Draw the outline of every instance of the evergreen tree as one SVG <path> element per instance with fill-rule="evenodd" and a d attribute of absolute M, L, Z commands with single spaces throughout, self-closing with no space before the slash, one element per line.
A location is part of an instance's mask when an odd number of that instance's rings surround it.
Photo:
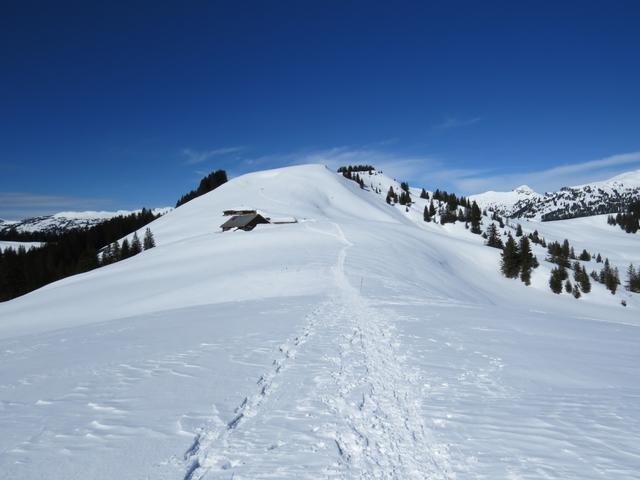
<path fill-rule="evenodd" d="M 398 197 L 394 190 L 392 186 L 390 186 L 387 194 L 386 201 L 389 204 L 398 202 Z"/>
<path fill-rule="evenodd" d="M 516 236 L 519 237 L 523 236 L 523 232 L 522 228 L 520 224 L 518 224 L 516 230 Z"/>
<path fill-rule="evenodd" d="M 566 272 L 563 266 L 557 266 L 552 269 L 550 278 L 549 283 L 550 288 L 554 293 L 559 294 L 562 292 L 563 282 Z"/>
<path fill-rule="evenodd" d="M 600 254 L 601 253 L 598 253 L 596 258 L 596 262 L 599 263 L 603 262 L 602 261 L 602 258 Z"/>
<path fill-rule="evenodd" d="M 591 290 L 591 285 L 590 281 L 589 276 L 586 271 L 586 268 L 582 267 L 578 261 L 575 261 L 573 265 L 574 275 L 574 280 L 580 285 L 580 289 L 585 293 L 589 293 Z"/>
<path fill-rule="evenodd" d="M 202 179 L 197 189 L 191 191 L 180 198 L 176 204 L 176 208 L 189 201 L 213 190 L 228 181 L 226 173 L 224 170 L 218 170 L 211 173 Z"/>
<path fill-rule="evenodd" d="M 580 254 L 579 259 L 583 261 L 590 261 L 591 259 L 591 255 L 585 250 L 587 249 L 583 249 L 582 253 Z"/>
<path fill-rule="evenodd" d="M 106 245 L 101 252 L 100 263 L 101 266 L 111 263 L 111 254 L 112 256 L 111 249 L 111 244 Z"/>
<path fill-rule="evenodd" d="M 120 260 L 121 259 L 120 252 L 120 245 L 118 241 L 112 243 L 110 247 L 109 258 L 109 263 L 114 263 Z"/>
<path fill-rule="evenodd" d="M 431 222 L 431 217 L 429 213 L 429 209 L 428 206 L 425 205 L 423 215 L 423 220 L 426 222 Z"/>
<path fill-rule="evenodd" d="M 399 205 L 410 205 L 411 203 L 411 199 L 410 195 L 407 191 L 403 189 L 400 194 L 398 201 Z"/>
<path fill-rule="evenodd" d="M 640 293 L 640 270 L 636 270 L 632 263 L 630 264 L 627 270 L 627 280 L 625 285 L 626 289 L 632 292 L 636 293 Z"/>
<path fill-rule="evenodd" d="M 473 200 L 470 211 L 470 216 L 469 220 L 471 224 L 471 232 L 475 234 L 481 234 L 480 222 L 481 224 L 481 212 L 476 202 Z"/>
<path fill-rule="evenodd" d="M 131 251 L 129 242 L 127 238 L 125 238 L 122 243 L 120 250 L 120 258 L 123 259 L 129 258 L 131 255 Z"/>
<path fill-rule="evenodd" d="M 134 232 L 131 245 L 130 252 L 132 256 L 137 254 L 141 252 L 142 250 L 142 246 L 140 241 L 137 235 L 137 232 Z"/>
<path fill-rule="evenodd" d="M 520 261 L 518 247 L 514 239 L 509 235 L 502 253 L 501 272 L 508 278 L 517 278 L 520 271 Z"/>
<path fill-rule="evenodd" d="M 579 280 L 580 287 L 583 293 L 588 294 L 591 290 L 591 283 L 589 277 L 587 273 L 586 268 L 582 267 L 581 273 L 578 282 Z"/>
<path fill-rule="evenodd" d="M 604 284 L 606 288 L 610 290 L 612 294 L 615 294 L 617 287 L 620 283 L 619 276 L 617 268 L 611 268 L 610 264 L 607 257 L 604 263 L 603 269 L 601 271 L 599 275 L 599 281 Z"/>
<path fill-rule="evenodd" d="M 429 199 L 428 193 L 426 192 L 424 188 L 422 188 L 420 196 L 420 198 L 425 199 Z"/>
<path fill-rule="evenodd" d="M 568 293 L 572 293 L 573 289 L 572 285 L 570 280 L 566 280 L 565 285 L 565 291 Z"/>
<path fill-rule="evenodd" d="M 574 285 L 573 288 L 573 297 L 577 299 L 581 297 L 581 293 L 579 287 L 578 289 L 578 285 Z"/>
<path fill-rule="evenodd" d="M 147 250 L 151 248 L 155 247 L 155 240 L 151 231 L 150 228 L 147 227 L 143 241 L 143 246 L 144 250 Z"/>
<path fill-rule="evenodd" d="M 536 266 L 537 263 L 531 251 L 529 239 L 525 236 L 521 236 L 519 244 L 520 275 L 521 280 L 527 285 L 530 285 L 531 273 L 532 269 Z"/>
<path fill-rule="evenodd" d="M 429 215 L 432 219 L 436 214 L 436 210 L 434 205 L 433 200 L 430 201 L 429 210 Z"/>

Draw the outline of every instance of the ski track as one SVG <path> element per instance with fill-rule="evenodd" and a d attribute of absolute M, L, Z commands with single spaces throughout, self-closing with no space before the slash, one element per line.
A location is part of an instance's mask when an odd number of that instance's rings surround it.
<path fill-rule="evenodd" d="M 347 250 L 353 246 L 337 223 L 332 223 L 337 233 L 317 231 L 334 237 L 343 244 L 334 269 L 336 292 L 309 314 L 303 332 L 282 343 L 270 369 L 256 381 L 256 390 L 244 398 L 226 424 L 211 425 L 202 429 L 184 455 L 186 466 L 185 480 L 198 480 L 207 478 L 300 478 L 305 475 L 305 465 L 298 465 L 297 469 L 279 469 L 276 461 L 274 472 L 255 464 L 261 461 L 259 454 L 251 454 L 246 438 L 260 438 L 269 446 L 265 449 L 271 451 L 283 445 L 281 441 L 269 442 L 258 434 L 247 435 L 263 412 L 269 409 L 269 397 L 279 389 L 286 388 L 287 380 L 279 378 L 295 367 L 306 368 L 296 364 L 296 358 L 313 343 L 323 351 L 322 365 L 313 377 L 313 388 L 293 390 L 296 410 L 326 410 L 305 415 L 317 421 L 307 429 L 315 441 L 310 451 L 322 451 L 326 457 L 322 476 L 330 478 L 395 479 L 453 478 L 447 446 L 434 441 L 420 416 L 421 386 L 419 374 L 405 362 L 394 326 L 386 313 L 373 309 L 349 282 L 345 273 Z M 303 440 L 295 448 L 304 450 Z M 317 472 L 306 478 L 319 478 Z"/>

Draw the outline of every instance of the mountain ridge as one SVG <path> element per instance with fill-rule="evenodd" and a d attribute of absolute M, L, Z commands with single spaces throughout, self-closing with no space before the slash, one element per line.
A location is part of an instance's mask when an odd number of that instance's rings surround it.
<path fill-rule="evenodd" d="M 601 181 L 597 181 L 575 186 L 563 187 L 556 191 L 542 194 L 537 193 L 528 188 L 523 191 L 521 186 L 509 192 L 495 192 L 491 191 L 469 196 L 470 200 L 475 200 L 481 208 L 485 208 L 510 218 L 524 218 L 537 221 L 548 221 L 622 212 L 632 203 L 640 198 L 640 170 L 632 170 Z"/>

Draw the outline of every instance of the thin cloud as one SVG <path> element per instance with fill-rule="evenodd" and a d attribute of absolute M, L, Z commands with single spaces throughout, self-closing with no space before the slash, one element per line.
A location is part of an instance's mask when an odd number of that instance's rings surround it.
<path fill-rule="evenodd" d="M 246 148 L 242 146 L 235 146 L 233 147 L 227 147 L 202 151 L 198 151 L 186 148 L 182 150 L 182 155 L 186 158 L 185 165 L 192 165 L 202 163 L 212 158 L 229 155 L 243 151 Z"/>
<path fill-rule="evenodd" d="M 22 219 L 36 216 L 49 215 L 64 210 L 82 210 L 102 208 L 112 202 L 108 199 L 90 198 L 51 195 L 22 192 L 0 192 L 0 218 L 5 220 L 10 219 Z"/>
<path fill-rule="evenodd" d="M 480 117 L 475 117 L 466 119 L 462 119 L 454 117 L 446 117 L 444 121 L 432 127 L 436 130 L 447 130 L 464 127 L 470 126 L 476 124 L 483 119 Z"/>
<path fill-rule="evenodd" d="M 513 173 L 501 175 L 478 176 L 474 175 L 459 178 L 453 181 L 457 188 L 466 193 L 476 193 L 488 190 L 510 190 L 520 185 L 525 184 L 540 192 L 555 190 L 564 186 L 573 186 L 609 178 L 624 171 L 623 166 L 635 165 L 640 166 L 640 151 L 609 156 L 599 159 L 579 163 L 564 165 L 543 170 L 523 173 Z"/>
<path fill-rule="evenodd" d="M 293 165 L 310 164 L 322 164 L 334 169 L 344 165 L 366 164 L 371 165 L 393 178 L 410 181 L 421 186 L 432 186 L 440 188 L 451 185 L 451 176 L 467 176 L 483 174 L 485 170 L 460 168 L 451 170 L 442 159 L 433 156 L 423 155 L 407 155 L 364 146 L 343 146 L 324 149 L 316 149 L 302 150 L 297 152 L 265 155 L 259 157 L 244 159 L 243 164 L 247 171 L 254 170 L 267 166 L 271 168 Z"/>

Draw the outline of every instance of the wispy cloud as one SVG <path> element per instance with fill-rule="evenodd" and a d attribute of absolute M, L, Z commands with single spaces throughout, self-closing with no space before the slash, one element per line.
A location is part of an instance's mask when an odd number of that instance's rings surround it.
<path fill-rule="evenodd" d="M 619 173 L 632 165 L 640 166 L 640 151 L 614 155 L 580 163 L 568 164 L 542 170 L 519 173 L 512 173 L 496 175 L 467 175 L 453 180 L 454 185 L 466 193 L 475 193 L 487 190 L 510 190 L 520 185 L 526 184 L 540 192 L 554 190 L 564 186 L 572 186 L 600 180 L 604 180 Z"/>
<path fill-rule="evenodd" d="M 454 117 L 446 117 L 442 122 L 433 126 L 433 130 L 447 130 L 464 127 L 470 126 L 478 123 L 483 119 L 480 117 L 475 117 L 463 119 Z"/>
<path fill-rule="evenodd" d="M 451 185 L 450 181 L 452 176 L 467 176 L 483 174 L 485 170 L 464 168 L 452 169 L 446 166 L 445 161 L 435 156 L 423 155 L 409 155 L 380 149 L 370 145 L 365 146 L 345 146 L 323 149 L 311 149 L 288 153 L 271 154 L 243 160 L 245 170 L 253 170 L 265 167 L 273 168 L 283 166 L 315 163 L 326 165 L 333 169 L 343 165 L 368 164 L 375 167 L 391 177 L 412 182 L 421 186 L 434 185 L 442 188 L 442 184 Z"/>
<path fill-rule="evenodd" d="M 242 146 L 236 146 L 232 147 L 226 147 L 202 151 L 198 151 L 187 148 L 182 150 L 182 154 L 186 159 L 184 164 L 191 165 L 202 163 L 212 158 L 229 155 L 243 151 L 246 148 Z"/>
<path fill-rule="evenodd" d="M 104 208 L 112 202 L 108 199 L 92 198 L 38 194 L 23 192 L 0 192 L 0 218 L 14 220 L 56 213 L 62 210 L 82 210 Z"/>
<path fill-rule="evenodd" d="M 430 188 L 447 188 L 463 194 L 472 194 L 490 190 L 510 190 L 524 183 L 541 192 L 558 189 L 563 186 L 580 184 L 605 179 L 620 173 L 636 163 L 640 167 L 640 152 L 631 152 L 588 161 L 529 172 L 498 174 L 496 170 L 479 167 L 457 167 L 439 156 L 427 155 L 408 155 L 370 146 L 342 146 L 326 149 L 311 149 L 288 153 L 272 154 L 251 158 L 245 158 L 238 167 L 238 173 L 264 168 L 273 168 L 291 165 L 314 163 L 324 164 L 334 169 L 342 165 L 357 164 L 371 164 L 391 177 L 409 181 L 417 186 L 424 186 Z"/>

